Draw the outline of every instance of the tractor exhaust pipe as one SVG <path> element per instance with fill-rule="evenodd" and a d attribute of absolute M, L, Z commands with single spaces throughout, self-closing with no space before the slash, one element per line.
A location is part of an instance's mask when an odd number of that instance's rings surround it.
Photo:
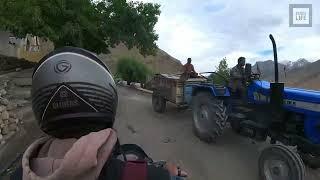
<path fill-rule="evenodd" d="M 278 64 L 277 49 L 275 41 L 271 33 L 269 36 L 270 40 L 271 39 L 273 47 L 274 61 L 275 78 L 275 82 L 278 83 L 279 81 L 279 77 Z"/>
<path fill-rule="evenodd" d="M 284 94 L 284 83 L 279 83 L 279 78 L 278 63 L 277 50 L 275 41 L 271 33 L 269 36 L 272 42 L 273 47 L 274 59 L 275 81 L 274 83 L 270 83 L 270 91 L 271 89 L 270 96 L 270 103 L 272 107 L 272 109 L 273 107 L 276 113 L 277 111 L 279 115 L 280 113 L 278 112 L 281 112 L 283 104 Z"/>

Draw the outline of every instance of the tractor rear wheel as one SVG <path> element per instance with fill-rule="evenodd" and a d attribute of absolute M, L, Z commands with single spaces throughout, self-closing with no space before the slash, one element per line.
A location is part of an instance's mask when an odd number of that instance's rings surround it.
<path fill-rule="evenodd" d="M 166 107 L 166 102 L 165 98 L 158 94 L 155 94 L 155 92 L 152 96 L 152 103 L 154 111 L 159 113 L 163 113 L 165 111 Z"/>
<path fill-rule="evenodd" d="M 260 156 L 258 165 L 259 169 L 259 175 L 261 180 L 305 180 L 305 168 L 301 158 L 300 158 L 298 154 L 287 147 L 282 145 L 276 144 L 278 145 L 272 145 L 263 150 Z"/>
<path fill-rule="evenodd" d="M 205 92 L 201 92 L 196 95 L 193 100 L 192 106 L 193 118 L 193 127 L 195 135 L 205 142 L 210 143 L 215 141 L 218 136 L 221 136 L 226 126 L 227 119 L 228 117 L 226 113 L 226 108 L 222 100 L 220 100 L 213 96 L 209 93 Z"/>

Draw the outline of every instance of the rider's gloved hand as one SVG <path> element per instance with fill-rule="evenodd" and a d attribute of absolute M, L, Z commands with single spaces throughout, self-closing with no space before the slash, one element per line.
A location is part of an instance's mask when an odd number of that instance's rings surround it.
<path fill-rule="evenodd" d="M 173 163 L 167 162 L 164 166 L 165 169 L 167 169 L 171 176 L 182 177 L 186 177 L 188 176 L 187 172 L 186 172 L 182 170 L 181 169 L 180 167 Z M 176 179 L 178 180 L 177 177 Z"/>

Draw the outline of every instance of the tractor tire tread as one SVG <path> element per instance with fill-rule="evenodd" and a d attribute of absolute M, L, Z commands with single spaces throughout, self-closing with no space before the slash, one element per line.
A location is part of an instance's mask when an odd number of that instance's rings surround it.
<path fill-rule="evenodd" d="M 263 171 L 263 161 L 266 157 L 264 156 L 267 156 L 267 153 L 274 153 L 278 151 L 279 152 L 280 151 L 282 155 L 287 156 L 291 159 L 287 159 L 286 161 L 294 163 L 297 167 L 294 178 L 289 180 L 304 180 L 305 178 L 305 167 L 299 155 L 288 147 L 280 144 L 275 144 L 266 148 L 261 152 L 258 163 L 259 171 L 259 175 L 261 180 L 265 180 L 265 177 L 262 171 Z"/>
<path fill-rule="evenodd" d="M 216 120 L 212 121 L 211 120 L 212 125 L 211 129 L 207 129 L 205 133 L 201 133 L 199 129 L 198 131 L 195 125 L 194 126 L 194 131 L 197 137 L 201 138 L 199 139 L 205 142 L 210 143 L 216 140 L 217 137 L 222 135 L 226 126 L 227 119 L 228 119 L 226 107 L 224 105 L 223 101 L 216 98 L 209 93 L 201 92 L 202 93 L 198 93 L 195 97 L 195 102 L 193 103 L 199 103 L 197 102 L 200 98 L 200 101 L 206 101 L 206 102 L 209 107 L 210 112 L 214 118 Z M 194 108 L 193 106 L 193 110 L 195 110 Z M 195 106 L 195 104 L 192 105 Z"/>

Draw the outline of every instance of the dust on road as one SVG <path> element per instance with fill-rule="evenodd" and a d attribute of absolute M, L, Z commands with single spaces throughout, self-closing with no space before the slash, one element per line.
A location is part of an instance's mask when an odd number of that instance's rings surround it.
<path fill-rule="evenodd" d="M 258 171 L 257 164 L 259 151 L 266 145 L 262 143 L 258 144 L 253 143 L 252 140 L 234 134 L 230 129 L 220 138 L 216 144 L 207 144 L 199 140 L 193 135 L 192 128 L 191 110 L 180 111 L 175 107 L 168 103 L 167 110 L 164 114 L 159 114 L 153 111 L 151 104 L 151 96 L 144 93 L 126 88 L 119 87 L 119 105 L 117 115 L 116 128 L 119 132 L 120 143 L 135 143 L 140 145 L 156 160 L 168 160 L 177 162 L 190 173 L 190 179 L 195 180 L 258 180 Z M 320 172 L 309 170 L 307 180 L 319 179 Z"/>

